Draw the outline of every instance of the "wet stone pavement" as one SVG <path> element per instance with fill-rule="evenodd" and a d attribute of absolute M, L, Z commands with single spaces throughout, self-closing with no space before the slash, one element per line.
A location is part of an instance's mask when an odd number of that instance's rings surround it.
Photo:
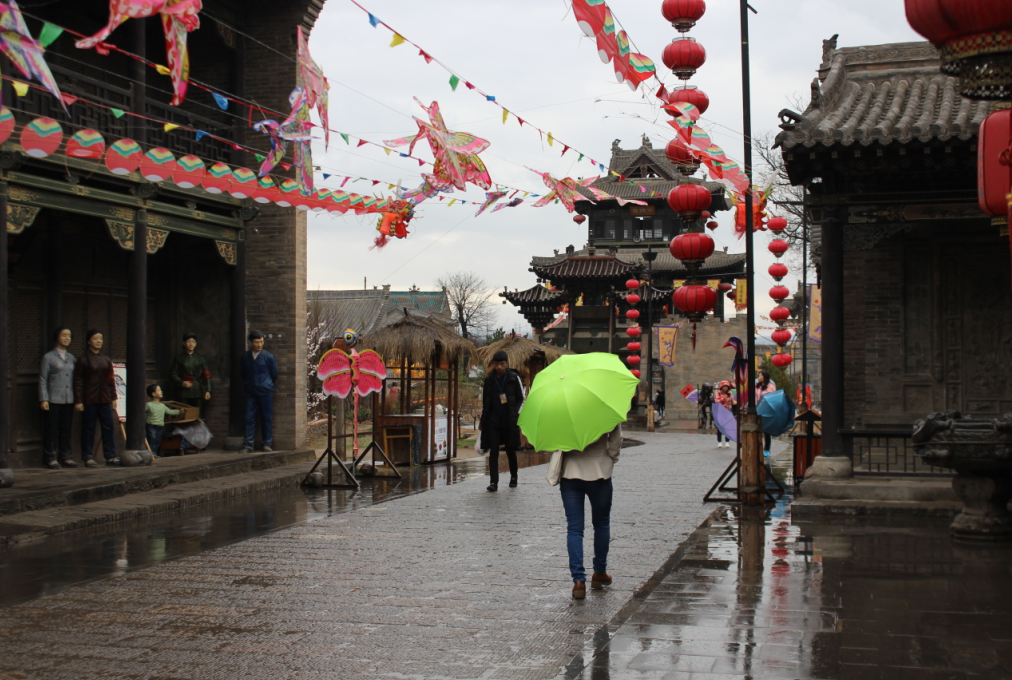
<path fill-rule="evenodd" d="M 656 679 L 733 680 L 747 679 L 902 680 L 1012 679 L 1012 548 L 953 544 L 948 535 L 949 520 L 849 518 L 792 520 L 787 502 L 766 510 L 723 508 L 718 517 L 695 532 L 682 548 L 681 559 L 622 625 L 611 629 L 612 639 L 570 669 L 566 676 L 600 680 Z"/>
<path fill-rule="evenodd" d="M 74 679 L 335 678 L 554 678 L 578 653 L 589 660 L 606 635 L 596 635 L 609 620 L 616 626 L 639 600 L 631 598 L 714 508 L 700 504 L 701 496 L 729 462 L 730 451 L 715 451 L 712 436 L 636 433 L 646 445 L 625 449 L 616 470 L 610 569 L 616 583 L 606 592 L 590 591 L 585 601 L 572 601 L 565 549 L 564 517 L 557 490 L 544 483 L 544 466 L 521 470 L 519 488 L 486 493 L 486 478 L 474 478 L 335 514 L 305 517 L 304 522 L 264 535 L 135 570 L 125 570 L 0 610 L 0 678 Z"/>

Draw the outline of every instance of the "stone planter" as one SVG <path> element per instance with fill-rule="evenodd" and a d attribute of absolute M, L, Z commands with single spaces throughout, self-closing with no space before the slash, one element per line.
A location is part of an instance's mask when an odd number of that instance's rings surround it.
<path fill-rule="evenodd" d="M 976 419 L 970 416 L 964 417 L 957 410 L 944 413 L 933 413 L 915 423 L 912 439 L 916 455 L 930 465 L 952 469 L 957 473 L 953 480 L 953 489 L 959 499 L 963 501 L 965 507 L 952 524 L 953 537 L 969 540 L 1012 540 L 1012 516 L 1007 508 L 1012 495 L 1012 413 L 996 419 Z"/>

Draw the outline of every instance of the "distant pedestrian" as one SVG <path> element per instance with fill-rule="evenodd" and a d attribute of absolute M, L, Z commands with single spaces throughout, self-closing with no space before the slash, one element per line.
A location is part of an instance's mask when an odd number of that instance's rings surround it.
<path fill-rule="evenodd" d="M 574 582 L 572 594 L 574 599 L 584 599 L 586 595 L 586 580 L 583 544 L 585 525 L 585 498 L 589 501 L 591 509 L 591 521 L 594 531 L 594 543 L 593 574 L 591 580 L 591 589 L 599 589 L 611 584 L 613 579 L 607 572 L 607 560 L 610 542 L 610 515 L 613 493 L 612 477 L 613 467 L 619 458 L 622 440 L 620 424 L 581 451 L 567 451 L 563 454 L 560 484 L 561 495 L 567 520 L 567 545 L 571 575 Z"/>
<path fill-rule="evenodd" d="M 771 379 L 769 372 L 765 369 L 761 369 L 756 382 L 755 391 L 755 403 L 757 407 L 764 395 L 774 393 L 777 388 L 775 383 Z M 764 432 L 764 454 L 769 457 L 771 448 L 772 438 L 770 434 Z"/>
<path fill-rule="evenodd" d="M 161 402 L 163 394 L 159 385 L 153 384 L 146 387 L 146 392 L 151 401 L 145 405 L 145 424 L 146 436 L 152 455 L 160 458 L 159 450 L 164 436 L 164 422 L 165 416 L 179 416 L 180 410 L 170 408 Z M 181 445 L 181 450 L 187 448 Z"/>
<path fill-rule="evenodd" d="M 254 443 L 256 421 L 259 414 L 263 451 L 271 453 L 273 442 L 272 431 L 273 395 L 278 375 L 277 363 L 273 355 L 264 349 L 265 337 L 260 330 L 252 330 L 248 337 L 251 349 L 243 354 L 240 361 L 240 375 L 244 383 L 245 401 L 244 420 L 245 424 L 243 448 L 239 453 L 252 453 Z"/>
<path fill-rule="evenodd" d="M 714 396 L 714 403 L 732 412 L 735 404 L 735 398 L 730 381 L 720 381 L 717 391 Z M 730 448 L 730 439 L 724 436 L 718 427 L 717 432 L 718 448 Z"/>
<path fill-rule="evenodd" d="M 121 463 L 116 454 L 113 420 L 116 414 L 117 394 L 112 362 L 107 356 L 99 354 L 104 342 L 103 334 L 97 330 L 89 330 L 86 335 L 86 349 L 77 361 L 74 373 L 74 393 L 75 409 L 83 413 L 81 432 L 81 446 L 82 458 L 86 467 L 92 468 L 97 467 L 93 454 L 96 422 L 101 426 L 103 453 L 107 465 L 115 466 Z"/>
<path fill-rule="evenodd" d="M 516 487 L 518 483 L 518 466 L 516 452 L 520 445 L 520 430 L 517 424 L 520 411 L 525 399 L 525 395 L 519 374 L 508 366 L 508 354 L 501 350 L 493 355 L 489 373 L 486 377 L 483 385 L 482 412 L 479 428 L 481 432 L 481 448 L 489 450 L 489 461 L 490 483 L 486 489 L 491 492 L 497 491 L 499 478 L 499 447 L 505 448 L 511 476 L 509 487 Z"/>
<path fill-rule="evenodd" d="M 62 327 L 56 329 L 53 335 L 54 348 L 45 354 L 42 360 L 39 377 L 39 394 L 40 406 L 44 414 L 44 429 L 43 464 L 50 469 L 73 468 L 78 466 L 72 458 L 71 436 L 74 405 L 74 386 L 73 382 L 75 359 L 69 352 L 72 336 L 70 329 Z"/>
<path fill-rule="evenodd" d="M 656 393 L 654 401 L 654 405 L 659 418 L 664 418 L 665 414 L 666 397 L 663 389 L 659 388 Z"/>

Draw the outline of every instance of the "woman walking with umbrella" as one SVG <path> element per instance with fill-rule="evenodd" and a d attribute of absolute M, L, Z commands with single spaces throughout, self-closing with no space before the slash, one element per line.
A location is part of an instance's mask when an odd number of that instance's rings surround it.
<path fill-rule="evenodd" d="M 509 487 L 517 487 L 518 464 L 516 452 L 520 445 L 520 431 L 517 425 L 519 413 L 525 398 L 523 387 L 518 372 L 508 368 L 508 354 L 501 350 L 492 356 L 491 370 L 483 383 L 483 406 L 480 425 L 481 435 L 481 448 L 490 450 L 489 459 L 490 483 L 486 490 L 493 492 L 497 491 L 499 478 L 499 447 L 505 448 L 508 460 L 511 477 Z"/>
<path fill-rule="evenodd" d="M 613 582 L 607 571 L 607 560 L 610 541 L 610 515 L 613 494 L 612 473 L 619 456 L 622 438 L 621 423 L 625 421 L 638 381 L 614 354 L 592 353 L 581 355 L 563 356 L 538 374 L 519 420 L 520 427 L 536 450 L 554 451 L 548 473 L 548 483 L 559 485 L 567 522 L 567 544 L 570 571 L 574 583 L 572 594 L 575 599 L 585 599 L 586 593 L 583 542 L 585 526 L 585 501 L 589 501 L 594 532 L 594 554 L 591 587 L 598 590 Z"/>

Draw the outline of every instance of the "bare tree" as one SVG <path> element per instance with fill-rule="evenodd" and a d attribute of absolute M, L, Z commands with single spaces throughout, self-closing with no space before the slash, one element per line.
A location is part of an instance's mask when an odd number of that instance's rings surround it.
<path fill-rule="evenodd" d="M 754 164 L 755 186 L 760 188 L 771 187 L 771 192 L 768 200 L 767 213 L 787 218 L 788 226 L 779 235 L 773 234 L 769 238 L 780 238 L 788 242 L 791 247 L 785 258 L 789 267 L 799 273 L 802 265 L 802 242 L 804 238 L 803 221 L 803 188 L 791 184 L 780 149 L 773 148 L 774 135 L 767 131 L 753 135 L 753 148 L 758 161 Z M 809 240 L 809 267 L 814 258 L 810 227 L 808 236 Z"/>
<path fill-rule="evenodd" d="M 452 272 L 437 279 L 436 284 L 444 290 L 450 306 L 454 322 L 459 326 L 461 334 L 464 338 L 470 338 L 473 331 L 488 328 L 496 318 L 495 306 L 493 301 L 494 289 L 490 288 L 487 282 L 475 272 Z"/>

